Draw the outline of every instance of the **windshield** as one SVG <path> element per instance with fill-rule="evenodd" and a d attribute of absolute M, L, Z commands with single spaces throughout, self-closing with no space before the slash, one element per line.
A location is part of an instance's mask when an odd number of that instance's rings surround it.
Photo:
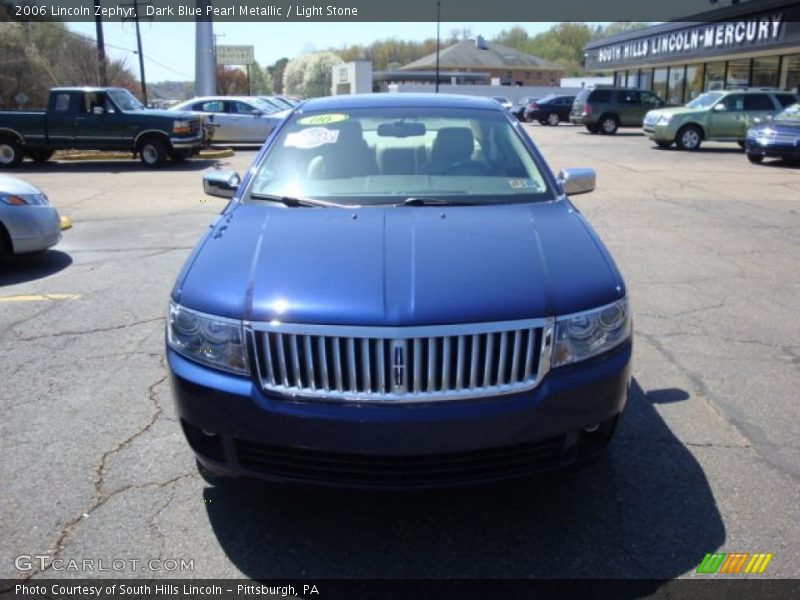
<path fill-rule="evenodd" d="M 119 108 L 124 111 L 139 109 L 144 107 L 141 102 L 127 90 L 109 90 L 108 94 Z"/>
<path fill-rule="evenodd" d="M 507 98 L 503 97 L 493 97 L 493 99 L 502 104 L 507 103 L 509 103 L 509 100 Z"/>
<path fill-rule="evenodd" d="M 707 108 L 711 106 L 721 98 L 724 94 L 717 92 L 707 92 L 709 93 L 704 93 L 686 104 L 686 107 L 693 108 Z"/>
<path fill-rule="evenodd" d="M 774 117 L 774 120 L 779 121 L 800 121 L 800 103 L 789 106 L 783 111 Z"/>
<path fill-rule="evenodd" d="M 477 203 L 530 202 L 555 198 L 533 158 L 507 117 L 500 111 L 444 108 L 381 108 L 295 114 L 280 131 L 260 165 L 244 197 L 244 201 L 261 201 L 258 196 L 276 199 L 283 197 L 316 199 L 344 205 L 399 204 L 412 198 L 444 202 Z"/>

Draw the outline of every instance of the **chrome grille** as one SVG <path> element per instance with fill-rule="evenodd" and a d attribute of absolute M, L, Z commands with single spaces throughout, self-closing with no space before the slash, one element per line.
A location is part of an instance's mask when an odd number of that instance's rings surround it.
<path fill-rule="evenodd" d="M 553 333 L 552 319 L 463 325 L 399 328 L 348 327 L 271 323 L 252 324 L 260 382 L 265 390 L 293 396 L 313 397 L 338 400 L 412 402 L 457 399 L 512 393 L 535 387 L 549 368 Z"/>

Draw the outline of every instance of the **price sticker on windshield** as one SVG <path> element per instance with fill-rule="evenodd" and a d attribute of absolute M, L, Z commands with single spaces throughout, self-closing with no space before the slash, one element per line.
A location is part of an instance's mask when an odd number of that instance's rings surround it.
<path fill-rule="evenodd" d="M 310 149 L 319 147 L 326 144 L 332 144 L 336 143 L 339 135 L 339 131 L 322 127 L 314 127 L 307 129 L 290 133 L 286 137 L 284 144 L 285 147 L 293 147 L 301 149 Z"/>
<path fill-rule="evenodd" d="M 349 114 L 333 113 L 331 114 L 324 114 L 308 116 L 297 120 L 297 124 L 305 126 L 318 126 L 341 122 L 349 119 Z"/>

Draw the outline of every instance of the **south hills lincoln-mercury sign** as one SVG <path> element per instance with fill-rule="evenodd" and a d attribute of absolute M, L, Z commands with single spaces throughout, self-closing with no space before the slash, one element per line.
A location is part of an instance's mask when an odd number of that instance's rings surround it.
<path fill-rule="evenodd" d="M 786 37 L 789 26 L 797 26 L 796 17 L 790 23 L 782 11 L 734 21 L 692 24 L 688 27 L 678 28 L 679 24 L 670 30 L 641 37 L 603 46 L 602 42 L 591 44 L 586 53 L 586 66 L 590 69 L 602 69 L 631 63 L 644 64 L 671 60 L 677 57 L 688 58 L 738 53 L 779 45 Z M 793 31 L 794 36 L 800 37 L 797 31 Z"/>

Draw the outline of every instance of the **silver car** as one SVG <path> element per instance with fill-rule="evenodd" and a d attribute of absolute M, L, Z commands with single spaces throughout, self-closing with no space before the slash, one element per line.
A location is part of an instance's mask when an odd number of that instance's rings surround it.
<path fill-rule="evenodd" d="M 39 189 L 19 179 L 0 175 L 0 259 L 7 256 L 45 250 L 57 244 L 61 238 L 60 217 L 56 209 L 51 206 L 46 195 Z"/>
<path fill-rule="evenodd" d="M 272 131 L 285 117 L 288 111 L 275 112 L 273 106 L 256 97 L 210 96 L 196 98 L 179 104 L 169 109 L 175 111 L 192 112 L 205 115 L 214 128 L 212 142 L 217 143 L 253 143 L 262 144 Z"/>

